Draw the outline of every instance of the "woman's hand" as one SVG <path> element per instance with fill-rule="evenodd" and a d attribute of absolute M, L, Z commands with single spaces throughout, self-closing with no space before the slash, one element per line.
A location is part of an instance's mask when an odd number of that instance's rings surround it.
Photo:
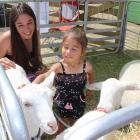
<path fill-rule="evenodd" d="M 15 68 L 16 64 L 15 66 L 15 62 L 12 61 L 6 57 L 2 58 L 0 58 L 0 63 L 5 69 L 14 68 Z"/>

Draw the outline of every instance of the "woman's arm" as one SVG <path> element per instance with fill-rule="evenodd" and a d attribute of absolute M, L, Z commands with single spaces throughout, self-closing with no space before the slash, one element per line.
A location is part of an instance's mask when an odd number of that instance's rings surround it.
<path fill-rule="evenodd" d="M 7 68 L 15 67 L 15 63 L 4 56 L 6 56 L 9 52 L 11 55 L 10 41 L 10 31 L 6 31 L 8 32 L 3 33 L 0 38 L 0 63 L 3 67 L 4 65 L 4 68 L 9 69 Z"/>
<path fill-rule="evenodd" d="M 0 37 L 0 58 L 4 57 L 7 53 L 8 52 L 8 48 L 10 40 L 8 40 L 9 38 L 9 32 L 4 32 Z"/>

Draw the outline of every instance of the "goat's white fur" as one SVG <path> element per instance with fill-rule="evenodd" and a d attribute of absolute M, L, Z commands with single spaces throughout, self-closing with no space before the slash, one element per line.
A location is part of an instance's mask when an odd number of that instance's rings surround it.
<path fill-rule="evenodd" d="M 128 81 L 129 82 L 140 82 L 140 60 L 136 60 L 132 61 L 128 63 L 125 65 L 124 66 L 121 71 L 120 74 L 120 81 L 124 81 L 124 82 Z M 140 91 L 138 90 L 134 90 L 136 91 L 125 91 L 125 92 L 122 98 L 121 105 L 123 107 L 125 107 L 135 103 L 140 102 Z"/>
<path fill-rule="evenodd" d="M 21 67 L 18 65 L 16 65 L 16 68 L 7 69 L 6 72 L 7 75 L 16 93 L 19 98 L 25 117 L 27 125 L 27 127 L 29 131 L 29 136 L 32 137 L 36 136 L 38 132 L 39 128 L 45 132 L 49 134 L 54 134 L 57 130 L 58 129 L 57 122 L 54 116 L 52 109 L 53 101 L 53 97 L 54 93 L 53 92 L 50 88 L 52 85 L 55 73 L 53 71 L 48 78 L 46 78 L 44 82 L 40 84 L 36 84 L 30 83 L 30 82 L 26 76 L 26 74 L 22 67 Z M 17 88 L 23 84 L 26 84 L 23 88 L 19 89 Z"/>
<path fill-rule="evenodd" d="M 97 104 L 97 108 L 103 108 L 108 112 L 114 111 L 120 107 L 121 98 L 125 90 L 130 89 L 128 90 L 140 89 L 139 87 L 140 85 L 138 84 L 134 84 L 121 82 L 118 80 L 114 78 L 110 78 L 103 82 L 95 83 L 87 86 L 88 89 L 93 90 L 101 90 L 100 96 L 100 100 L 98 106 Z M 91 133 L 95 133 L 91 131 L 85 135 L 82 135 L 85 132 L 80 132 L 81 135 L 80 136 L 74 137 L 69 137 L 71 136 L 73 132 L 78 131 L 78 128 L 83 127 L 84 127 L 85 124 L 89 123 L 94 120 L 105 115 L 107 113 L 96 110 L 94 110 L 89 112 L 84 115 L 79 119 L 76 122 L 73 126 L 67 129 L 55 138 L 57 139 L 55 140 L 67 140 L 76 139 L 85 140 L 87 136 Z M 112 132 L 108 134 L 104 136 L 103 136 L 97 140 L 113 140 L 114 134 L 114 132 Z"/>

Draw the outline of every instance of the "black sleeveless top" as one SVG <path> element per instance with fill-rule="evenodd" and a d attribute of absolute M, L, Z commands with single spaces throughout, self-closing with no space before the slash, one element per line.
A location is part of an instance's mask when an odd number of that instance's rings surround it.
<path fill-rule="evenodd" d="M 56 93 L 54 97 L 54 103 L 56 107 L 57 113 L 62 117 L 71 117 L 78 118 L 82 116 L 84 112 L 85 106 L 85 98 L 84 91 L 85 85 L 87 81 L 87 74 L 85 70 L 86 66 L 86 64 L 84 61 L 83 67 L 83 71 L 82 73 L 72 74 L 68 74 L 66 73 L 64 68 L 63 63 L 60 62 L 61 65 L 63 70 L 63 73 L 60 73 L 56 74 L 54 81 L 54 84 L 56 88 Z"/>

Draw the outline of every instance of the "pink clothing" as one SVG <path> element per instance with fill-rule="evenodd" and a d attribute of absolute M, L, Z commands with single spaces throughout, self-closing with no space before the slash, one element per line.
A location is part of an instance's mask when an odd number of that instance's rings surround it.
<path fill-rule="evenodd" d="M 67 4 L 77 6 L 79 5 L 79 2 L 77 1 L 64 1 L 66 0 L 62 1 L 61 0 L 61 4 Z"/>

